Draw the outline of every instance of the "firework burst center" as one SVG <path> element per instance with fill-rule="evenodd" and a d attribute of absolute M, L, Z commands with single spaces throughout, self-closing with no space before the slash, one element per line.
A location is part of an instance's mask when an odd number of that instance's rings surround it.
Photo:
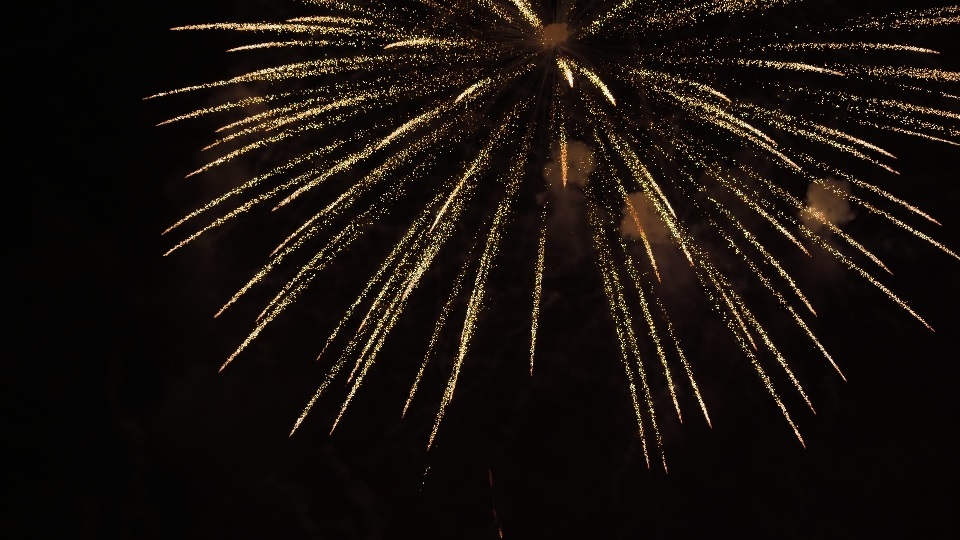
<path fill-rule="evenodd" d="M 543 27 L 541 35 L 541 42 L 544 48 L 551 48 L 561 46 L 565 44 L 570 35 L 570 32 L 567 23 L 552 23 Z"/>

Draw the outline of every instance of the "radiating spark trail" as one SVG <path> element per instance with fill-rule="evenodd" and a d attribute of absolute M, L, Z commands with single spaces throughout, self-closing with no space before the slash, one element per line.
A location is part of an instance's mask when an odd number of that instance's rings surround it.
<path fill-rule="evenodd" d="M 507 181 L 506 193 L 497 208 L 480 262 L 468 303 L 458 351 L 429 437 L 428 448 L 432 446 L 447 408 L 452 400 L 459 376 L 470 344 L 477 327 L 479 313 L 482 309 L 489 276 L 499 252 L 502 241 L 502 230 L 509 216 L 523 177 L 523 158 L 529 153 L 531 133 L 528 132 L 522 143 L 519 155 L 510 171 Z"/>
<path fill-rule="evenodd" d="M 510 0 L 513 5 L 518 9 L 525 20 L 535 31 L 539 31 L 542 27 L 542 23 L 539 17 L 534 13 L 531 5 L 530 5 L 528 0 Z"/>
<path fill-rule="evenodd" d="M 664 320 L 667 328 L 667 332 L 675 346 L 675 349 L 690 383 L 708 426 L 712 428 L 712 423 L 704 400 L 701 394 L 699 387 L 693 374 L 691 366 L 687 360 L 679 341 L 675 334 L 672 324 L 662 304 L 657 300 L 657 304 L 660 309 L 660 315 Z"/>
<path fill-rule="evenodd" d="M 533 304 L 531 319 L 530 362 L 530 375 L 533 375 L 537 335 L 539 322 L 542 291 L 547 229 L 547 207 L 545 204 L 542 213 L 540 231 L 538 243 L 537 259 L 534 273 Z"/>
<path fill-rule="evenodd" d="M 429 341 L 427 350 L 421 363 L 421 367 L 416 375 L 409 392 L 407 401 L 405 402 L 401 416 L 405 416 L 418 390 L 423 375 L 439 341 L 448 319 L 456 302 L 460 297 L 461 291 L 469 268 L 469 264 L 464 264 L 460 272 L 455 280 L 447 301 L 444 305 L 441 312 L 435 323 L 434 331 Z"/>
<path fill-rule="evenodd" d="M 557 62 L 560 69 L 562 73 L 570 88 L 574 88 L 574 83 L 573 72 L 569 63 L 564 59 L 558 56 Z"/>
<path fill-rule="evenodd" d="M 633 383 L 633 367 L 637 370 L 651 427 L 664 470 L 667 470 L 666 460 L 663 451 L 663 442 L 656 419 L 656 413 L 647 375 L 639 351 L 639 347 L 634 333 L 632 319 L 624 295 L 623 288 L 613 262 L 613 253 L 607 240 L 596 203 L 591 200 L 588 207 L 588 214 L 591 223 L 593 240 L 600 264 L 608 300 L 620 343 L 625 370 L 627 371 L 633 400 L 647 465 L 650 466 L 650 457 L 647 451 L 638 401 Z M 635 361 L 632 367 L 629 361 L 630 356 Z M 590 197 L 592 190 L 588 190 L 586 196 Z"/>
<path fill-rule="evenodd" d="M 839 367 L 820 341 L 813 333 L 805 322 L 789 304 L 781 293 L 777 291 L 770 281 L 760 270 L 753 261 L 740 251 L 740 246 L 728 235 L 720 230 L 722 235 L 732 250 L 741 255 L 753 272 L 765 287 L 779 302 L 784 309 L 788 311 L 798 326 L 803 329 L 806 334 L 831 365 L 846 382 L 846 378 Z M 711 199 L 711 201 L 718 205 L 720 211 L 735 225 L 737 220 L 727 210 Z M 770 265 L 780 270 L 779 265 L 776 260 L 764 253 Z M 751 241 L 756 249 L 765 251 L 757 242 Z M 742 234 L 750 234 L 741 227 L 736 227 Z M 795 288 L 791 280 L 787 281 Z"/>
<path fill-rule="evenodd" d="M 648 334 L 652 340 L 658 356 L 660 359 L 669 392 L 679 419 L 682 423 L 682 415 L 673 380 L 667 361 L 666 353 L 663 347 L 644 292 L 640 276 L 635 267 L 635 264 L 625 244 L 621 240 L 620 244 L 625 260 L 625 265 L 629 275 L 634 284 L 639 297 L 641 309 L 649 330 Z"/>
<path fill-rule="evenodd" d="M 616 100 L 607 86 L 596 73 L 577 63 L 572 61 L 571 61 L 565 65 L 567 65 L 569 69 L 575 70 L 585 77 L 595 86 L 599 89 L 604 96 L 612 105 L 616 105 Z M 571 80 L 569 76 L 567 80 Z"/>
<path fill-rule="evenodd" d="M 560 138 L 559 136 L 560 148 L 560 160 L 562 184 L 563 188 L 567 188 L 569 162 L 568 157 L 568 150 L 567 139 L 562 117 L 560 118 L 559 124 Z"/>

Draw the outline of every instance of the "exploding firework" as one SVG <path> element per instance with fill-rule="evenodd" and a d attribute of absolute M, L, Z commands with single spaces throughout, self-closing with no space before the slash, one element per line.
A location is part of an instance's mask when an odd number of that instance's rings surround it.
<path fill-rule="evenodd" d="M 360 389 L 392 329 L 471 209 L 487 209 L 483 227 L 449 290 L 403 410 L 408 409 L 460 299 L 466 299 L 457 348 L 428 441 L 432 445 L 456 389 L 491 288 L 491 274 L 506 241 L 505 229 L 526 197 L 540 204 L 531 276 L 529 370 L 534 371 L 551 205 L 574 205 L 584 217 L 614 326 L 646 462 L 664 461 L 652 380 L 663 380 L 675 414 L 682 415 L 677 387 L 688 384 L 707 423 L 708 409 L 663 297 L 669 258 L 682 260 L 801 444 L 801 435 L 772 377 L 782 378 L 812 408 L 811 401 L 759 314 L 760 301 L 781 311 L 842 378 L 839 367 L 810 327 L 815 311 L 781 254 L 826 252 L 924 325 L 925 320 L 875 276 L 888 272 L 880 258 L 842 229 L 855 208 L 878 216 L 955 258 L 960 258 L 913 223 L 937 224 L 933 218 L 864 176 L 893 177 L 893 153 L 870 141 L 894 135 L 956 145 L 960 115 L 950 109 L 959 97 L 944 92 L 944 85 L 960 81 L 960 73 L 931 67 L 923 60 L 937 51 L 872 36 L 880 31 L 945 26 L 960 22 L 960 6 L 798 25 L 766 24 L 787 19 L 800 0 L 583 1 L 475 0 L 453 3 L 424 0 L 375 4 L 351 0 L 308 0 L 310 14 L 280 22 L 202 24 L 175 30 L 220 30 L 276 36 L 234 48 L 289 60 L 220 81 L 164 92 L 157 96 L 234 87 L 248 88 L 246 95 L 170 119 L 167 123 L 218 114 L 229 117 L 208 149 L 220 153 L 190 176 L 278 148 L 290 149 L 264 171 L 179 220 L 167 234 L 193 227 L 171 252 L 257 207 L 313 208 L 224 309 L 292 260 L 297 268 L 262 310 L 249 334 L 223 364 L 225 368 L 313 284 L 323 270 L 400 205 L 419 209 L 321 348 L 330 370 L 294 424 L 293 431 L 336 379 L 349 384 L 334 429 Z"/>

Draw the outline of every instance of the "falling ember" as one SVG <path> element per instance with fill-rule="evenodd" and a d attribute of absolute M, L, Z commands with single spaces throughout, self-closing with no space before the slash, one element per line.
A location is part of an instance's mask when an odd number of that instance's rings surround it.
<path fill-rule="evenodd" d="M 174 117 L 163 124 L 205 117 L 224 119 L 207 151 L 212 156 L 188 177 L 252 159 L 262 172 L 182 218 L 163 234 L 179 234 L 168 254 L 258 208 L 299 216 L 254 276 L 227 300 L 217 316 L 255 289 L 268 287 L 284 274 L 246 336 L 220 368 L 233 362 L 320 279 L 324 271 L 380 224 L 403 222 L 405 227 L 331 333 L 317 345 L 327 373 L 293 425 L 292 435 L 335 381 L 348 387 L 332 428 L 342 421 L 408 306 L 426 288 L 446 301 L 436 317 L 402 412 L 406 415 L 442 342 L 457 342 L 453 361 L 442 367 L 446 381 L 426 445 L 434 445 L 445 417 L 457 414 L 453 402 L 459 378 L 475 354 L 478 331 L 498 285 L 493 273 L 518 235 L 510 225 L 538 192 L 535 251 L 517 264 L 533 266 L 529 372 L 533 374 L 547 265 L 548 214 L 580 204 L 610 315 L 645 461 L 666 464 L 659 409 L 672 409 L 681 421 L 683 407 L 698 407 L 709 426 L 707 403 L 694 376 L 702 359 L 687 357 L 671 320 L 667 291 L 679 270 L 692 275 L 693 293 L 705 297 L 798 441 L 804 442 L 788 403 L 803 401 L 811 412 L 816 395 L 809 395 L 772 326 L 782 320 L 842 377 L 839 366 L 816 333 L 816 309 L 790 262 L 792 253 L 805 265 L 813 249 L 830 256 L 931 330 L 920 314 L 871 272 L 885 278 L 890 269 L 844 226 L 859 215 L 872 215 L 960 260 L 960 255 L 925 231 L 940 223 L 894 193 L 897 148 L 880 145 L 898 137 L 960 146 L 960 115 L 954 90 L 960 73 L 935 67 L 936 50 L 889 39 L 897 31 L 960 25 L 960 5 L 841 20 L 812 21 L 799 26 L 775 17 L 776 7 L 808 5 L 814 0 L 609 2 L 582 3 L 491 0 L 463 3 L 421 0 L 399 10 L 373 2 L 310 1 L 312 14 L 279 22 L 198 24 L 174 30 L 223 31 L 265 40 L 231 47 L 232 54 L 296 53 L 289 62 L 152 96 L 241 89 L 239 96 Z M 429 278 L 453 245 L 466 245 L 466 257 L 453 281 L 439 284 Z M 656 259 L 661 244 L 686 258 L 678 270 L 668 256 Z M 735 26 L 699 24 L 727 17 L 739 20 Z M 866 37 L 870 32 L 883 33 L 884 41 Z"/>

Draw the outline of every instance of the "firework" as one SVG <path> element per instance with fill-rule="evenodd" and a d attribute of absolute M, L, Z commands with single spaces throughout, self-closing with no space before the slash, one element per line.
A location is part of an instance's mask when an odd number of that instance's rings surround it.
<path fill-rule="evenodd" d="M 170 252 L 257 207 L 309 206 L 323 200 L 272 253 L 264 266 L 224 305 L 224 310 L 290 260 L 305 259 L 264 308 L 249 334 L 223 364 L 225 368 L 316 280 L 321 271 L 405 200 L 417 200 L 419 211 L 321 348 L 330 371 L 295 423 L 294 432 L 334 380 L 346 380 L 349 388 L 333 427 L 341 420 L 407 305 L 471 208 L 490 203 L 481 193 L 496 192 L 495 203 L 468 259 L 452 283 L 403 410 L 405 414 L 460 298 L 467 298 L 459 342 L 427 445 L 433 444 L 467 361 L 511 218 L 524 197 L 544 191 L 533 260 L 529 368 L 533 375 L 549 227 L 547 202 L 567 205 L 568 193 L 578 192 L 616 333 L 646 461 L 664 461 L 652 380 L 664 380 L 675 413 L 682 419 L 677 387 L 689 385 L 708 424 L 708 408 L 663 299 L 663 253 L 679 254 L 799 441 L 802 437 L 771 375 L 775 372 L 813 409 L 811 400 L 757 312 L 757 300 L 723 260 L 732 259 L 841 376 L 840 369 L 807 322 L 816 312 L 781 257 L 785 247 L 808 256 L 813 248 L 828 253 L 926 326 L 925 320 L 875 276 L 888 270 L 877 256 L 841 228 L 856 208 L 877 215 L 957 259 L 958 255 L 911 223 L 937 224 L 934 219 L 863 176 L 864 164 L 889 177 L 894 154 L 870 140 L 892 134 L 957 145 L 960 116 L 950 108 L 959 99 L 944 88 L 960 80 L 960 73 L 921 65 L 934 49 L 867 37 L 876 31 L 944 26 L 960 22 L 960 7 L 945 7 L 806 25 L 766 25 L 811 2 L 785 0 L 585 1 L 474 0 L 452 3 L 424 0 L 379 4 L 349 0 L 308 0 L 307 15 L 280 22 L 202 24 L 175 30 L 222 30 L 270 37 L 232 49 L 285 56 L 291 60 L 223 80 L 162 93 L 156 96 L 248 86 L 256 92 L 173 118 L 170 122 L 215 115 L 229 117 L 208 149 L 220 153 L 190 176 L 282 146 L 294 154 L 186 216 L 166 232 L 184 235 Z M 757 23 L 732 38 L 725 29 L 730 21 Z M 451 174 L 441 163 L 459 163 Z"/>

